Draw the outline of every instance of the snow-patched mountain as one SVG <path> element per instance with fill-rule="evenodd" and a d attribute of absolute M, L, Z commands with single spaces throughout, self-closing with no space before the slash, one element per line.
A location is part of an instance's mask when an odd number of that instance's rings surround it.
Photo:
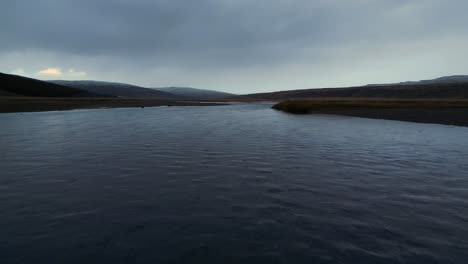
<path fill-rule="evenodd" d="M 213 90 L 201 89 L 185 87 L 166 87 L 164 88 L 154 88 L 154 90 L 156 90 L 173 94 L 183 97 L 191 99 L 212 99 L 228 97 L 235 96 L 234 94 L 223 92 Z"/>

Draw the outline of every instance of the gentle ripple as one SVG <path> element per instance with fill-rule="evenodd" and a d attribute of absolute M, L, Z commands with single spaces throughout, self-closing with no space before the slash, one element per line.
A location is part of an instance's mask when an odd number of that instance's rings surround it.
<path fill-rule="evenodd" d="M 468 259 L 468 129 L 460 127 L 322 115 L 296 116 L 270 110 L 269 103 L 213 107 L 168 107 L 135 109 L 80 110 L 59 112 L 0 114 L 0 263 L 425 263 L 465 263 Z"/>

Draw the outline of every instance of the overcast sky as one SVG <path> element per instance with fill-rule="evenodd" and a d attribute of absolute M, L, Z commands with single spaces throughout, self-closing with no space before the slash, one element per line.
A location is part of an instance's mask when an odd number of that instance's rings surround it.
<path fill-rule="evenodd" d="M 124 82 L 150 87 L 175 86 L 187 86 L 239 93 L 245 93 L 304 88 L 331 87 L 425 79 L 458 74 L 468 74 L 468 1 L 462 0 L 195 0 L 2 0 L 0 4 L 0 72 L 19 74 L 41 79 L 88 79 Z"/>

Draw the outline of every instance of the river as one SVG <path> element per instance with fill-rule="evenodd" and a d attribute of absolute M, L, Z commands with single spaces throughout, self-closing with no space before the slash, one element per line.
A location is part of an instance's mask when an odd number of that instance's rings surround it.
<path fill-rule="evenodd" d="M 423 263 L 466 263 L 468 256 L 468 128 L 451 126 L 323 115 L 291 115 L 270 109 L 270 103 L 219 106 L 134 108 L 62 111 L 51 112 L 0 114 L 0 255 L 2 263 Z"/>

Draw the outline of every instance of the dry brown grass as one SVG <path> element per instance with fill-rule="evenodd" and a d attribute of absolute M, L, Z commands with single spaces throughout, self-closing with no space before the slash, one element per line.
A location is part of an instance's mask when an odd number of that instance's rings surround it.
<path fill-rule="evenodd" d="M 390 99 L 346 98 L 322 98 L 320 99 L 295 99 L 283 101 L 273 106 L 274 109 L 291 113 L 302 114 L 325 111 L 339 111 L 363 109 L 427 109 L 468 108 L 468 100 L 456 100 L 446 99 L 441 100 L 411 99 Z"/>

